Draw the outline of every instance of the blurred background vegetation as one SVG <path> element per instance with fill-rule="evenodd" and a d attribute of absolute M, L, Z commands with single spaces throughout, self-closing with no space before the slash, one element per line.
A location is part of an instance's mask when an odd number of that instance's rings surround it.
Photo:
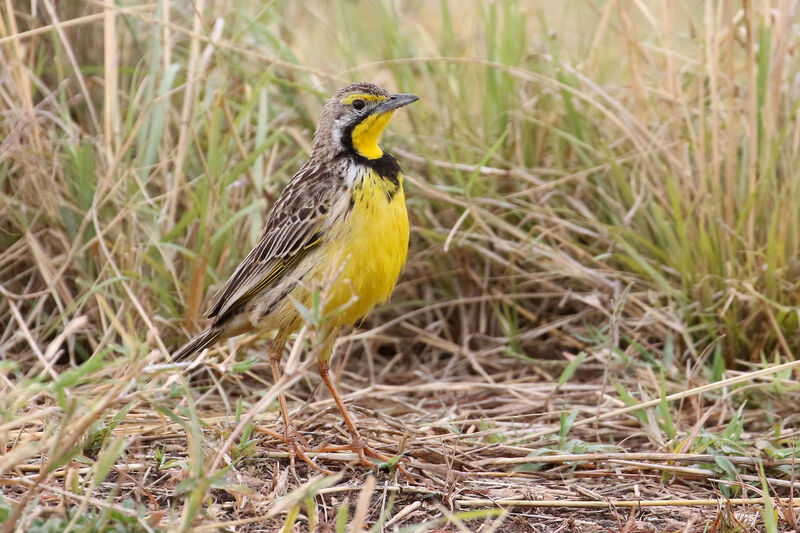
<path fill-rule="evenodd" d="M 94 2 L 12 2 L 15 18 L 4 10 L 2 32 L 2 142 L 0 156 L 2 280 L 5 292 L 38 295 L 20 300 L 17 307 L 35 338 L 52 339 L 76 314 L 89 316 L 89 325 L 69 346 L 81 359 L 110 344 L 128 354 L 179 343 L 201 313 L 208 288 L 219 285 L 258 238 L 266 211 L 305 158 L 320 105 L 340 84 L 363 79 L 422 96 L 422 102 L 396 120 L 384 141 L 406 168 L 413 234 L 411 262 L 390 307 L 367 322 L 372 326 L 424 302 L 462 301 L 440 310 L 440 332 L 456 343 L 490 344 L 514 354 L 545 355 L 555 347 L 577 347 L 612 336 L 614 347 L 671 345 L 694 358 L 710 346 L 728 363 L 789 356 L 798 346 L 798 164 L 800 136 L 796 6 L 726 2 L 302 2 L 274 1 L 118 2 L 111 12 Z M 6 326 L 1 342 L 7 350 L 20 341 Z M 15 323 L 7 303 L 0 306 L 0 318 L 7 326 Z"/>

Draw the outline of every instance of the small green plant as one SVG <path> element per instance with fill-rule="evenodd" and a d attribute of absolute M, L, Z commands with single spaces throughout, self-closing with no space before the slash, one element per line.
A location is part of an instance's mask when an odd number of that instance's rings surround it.
<path fill-rule="evenodd" d="M 566 448 L 567 437 L 578 414 L 578 410 L 573 410 L 569 413 L 565 405 L 562 409 L 560 416 L 559 442 L 561 448 Z"/>
<path fill-rule="evenodd" d="M 62 533 L 71 523 L 73 531 L 80 531 L 88 533 L 132 533 L 159 532 L 164 530 L 153 526 L 146 523 L 145 518 L 147 511 L 144 506 L 137 506 L 133 500 L 126 498 L 116 510 L 107 508 L 83 510 L 76 506 L 68 507 L 63 517 L 35 518 L 26 531 L 30 533 Z"/>
<path fill-rule="evenodd" d="M 13 509 L 11 505 L 4 497 L 0 492 L 0 523 L 4 523 L 12 513 Z"/>
<path fill-rule="evenodd" d="M 258 451 L 256 446 L 257 440 L 250 438 L 254 428 L 254 424 L 250 423 L 245 426 L 245 427 L 239 440 L 240 441 L 231 447 L 231 455 L 233 459 L 238 460 L 254 456 Z"/>

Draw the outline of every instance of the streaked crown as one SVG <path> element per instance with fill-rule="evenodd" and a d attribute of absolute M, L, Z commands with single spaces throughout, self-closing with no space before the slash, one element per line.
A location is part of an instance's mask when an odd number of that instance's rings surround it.
<path fill-rule="evenodd" d="M 344 152 L 359 157 L 370 159 L 380 158 L 383 153 L 377 145 L 381 135 L 395 110 L 417 100 L 417 96 L 404 94 L 392 95 L 384 89 L 374 84 L 366 82 L 358 82 L 346 86 L 338 90 L 322 109 L 318 127 L 315 133 L 312 158 L 331 159 Z"/>

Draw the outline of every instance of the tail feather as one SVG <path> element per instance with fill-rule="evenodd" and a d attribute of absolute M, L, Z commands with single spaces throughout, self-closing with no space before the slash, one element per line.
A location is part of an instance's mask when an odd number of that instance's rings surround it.
<path fill-rule="evenodd" d="M 184 360 L 207 347 L 219 338 L 222 333 L 222 329 L 213 328 L 209 328 L 204 331 L 193 338 L 179 349 L 172 354 L 172 360 L 178 362 Z"/>

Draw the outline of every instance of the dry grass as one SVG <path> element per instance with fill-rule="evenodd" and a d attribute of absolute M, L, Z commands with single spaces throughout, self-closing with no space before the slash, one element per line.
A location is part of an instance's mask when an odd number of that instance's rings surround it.
<path fill-rule="evenodd" d="M 797 3 L 587 2 L 404 3 L 205 0 L 151 3 L 0 0 L 0 440 L 0 517 L 5 531 L 317 530 L 578 531 L 797 531 L 795 447 L 800 439 L 797 278 L 800 145 Z M 371 473 L 351 465 L 349 454 L 318 454 L 314 460 L 341 474 L 329 477 L 288 462 L 274 399 L 286 389 L 297 425 L 312 444 L 345 441 L 340 417 L 308 366 L 316 343 L 313 323 L 299 335 L 286 359 L 286 377 L 274 385 L 262 357 L 269 339 L 259 334 L 227 341 L 188 366 L 170 364 L 165 355 L 199 327 L 204 303 L 257 239 L 267 210 L 306 155 L 318 108 L 331 90 L 351 79 L 371 79 L 423 99 L 394 123 L 384 143 L 405 165 L 412 226 L 411 260 L 392 300 L 339 342 L 334 371 L 366 437 L 385 453 L 399 455 L 417 480 L 409 483 L 388 464 Z"/>

